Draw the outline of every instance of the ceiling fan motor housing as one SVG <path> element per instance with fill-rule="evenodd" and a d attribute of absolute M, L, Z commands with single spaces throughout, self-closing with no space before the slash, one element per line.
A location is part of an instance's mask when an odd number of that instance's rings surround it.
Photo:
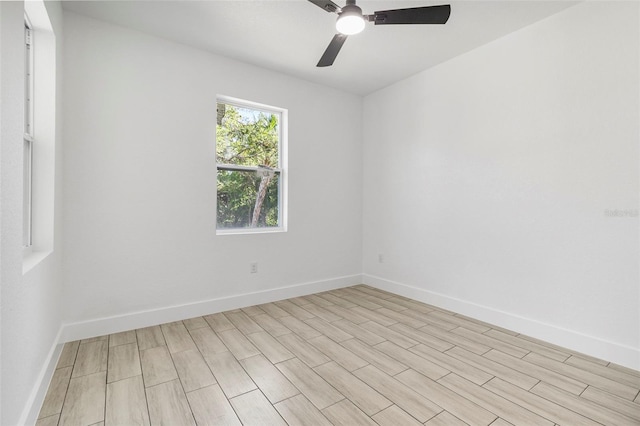
<path fill-rule="evenodd" d="M 342 16 L 346 14 L 349 15 L 353 15 L 362 16 L 362 9 L 358 6 L 354 4 L 348 4 L 341 9 L 341 13 L 338 15 Z"/>

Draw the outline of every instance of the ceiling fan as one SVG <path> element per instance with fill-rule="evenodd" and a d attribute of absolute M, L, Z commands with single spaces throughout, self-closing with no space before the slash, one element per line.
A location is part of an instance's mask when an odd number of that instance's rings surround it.
<path fill-rule="evenodd" d="M 338 13 L 336 25 L 337 33 L 332 40 L 319 61 L 316 67 L 326 67 L 332 65 L 348 36 L 359 33 L 364 29 L 366 21 L 372 22 L 376 25 L 415 24 L 445 24 L 450 16 L 451 9 L 450 5 L 444 5 L 399 9 L 394 10 L 378 11 L 371 15 L 363 15 L 361 8 L 357 6 L 355 0 L 346 0 L 346 5 L 342 8 L 330 0 L 308 0 L 329 13 Z"/>

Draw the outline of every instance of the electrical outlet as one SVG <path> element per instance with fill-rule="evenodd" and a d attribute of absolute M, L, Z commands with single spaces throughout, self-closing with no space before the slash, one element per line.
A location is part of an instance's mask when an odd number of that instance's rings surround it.
<path fill-rule="evenodd" d="M 250 263 L 250 273 L 255 274 L 253 273 L 258 273 L 258 264 L 257 262 L 254 262 Z"/>
<path fill-rule="evenodd" d="M 380 263 L 384 263 L 384 255 L 382 254 L 378 254 L 378 262 Z"/>

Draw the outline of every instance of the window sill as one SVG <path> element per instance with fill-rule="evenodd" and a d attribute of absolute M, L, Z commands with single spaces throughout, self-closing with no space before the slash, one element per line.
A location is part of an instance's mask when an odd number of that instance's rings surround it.
<path fill-rule="evenodd" d="M 22 269 L 23 275 L 27 274 L 29 271 L 39 264 L 53 252 L 49 250 L 34 251 L 29 248 L 24 249 L 23 256 L 23 267 Z"/>
<path fill-rule="evenodd" d="M 216 235 L 239 235 L 263 234 L 278 233 L 282 233 L 286 232 L 286 228 L 281 227 L 273 228 L 245 228 L 223 229 L 216 229 Z"/>

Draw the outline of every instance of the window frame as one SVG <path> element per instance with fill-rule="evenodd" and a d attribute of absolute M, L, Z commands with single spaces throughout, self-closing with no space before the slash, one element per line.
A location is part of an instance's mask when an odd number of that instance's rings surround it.
<path fill-rule="evenodd" d="M 278 116 L 278 166 L 274 168 L 267 168 L 259 166 L 250 166 L 218 163 L 216 154 L 215 160 L 216 162 L 216 183 L 219 170 L 246 172 L 254 172 L 259 173 L 263 171 L 271 172 L 278 176 L 278 227 L 266 227 L 222 228 L 218 228 L 218 212 L 216 207 L 216 235 L 254 234 L 269 233 L 287 232 L 287 161 L 288 111 L 282 108 L 222 95 L 216 96 L 216 110 L 219 103 L 223 104 L 270 114 Z M 218 140 L 216 132 L 215 145 L 217 147 Z M 217 202 L 217 185 L 216 187 L 216 204 Z M 214 156 L 216 151 L 214 147 Z"/>
<path fill-rule="evenodd" d="M 24 16 L 25 34 L 24 38 L 25 50 L 24 75 L 25 79 L 24 96 L 24 125 L 23 148 L 23 236 L 22 241 L 24 250 L 30 252 L 33 244 L 33 173 L 34 129 L 34 44 L 33 27 L 26 13 Z"/>

